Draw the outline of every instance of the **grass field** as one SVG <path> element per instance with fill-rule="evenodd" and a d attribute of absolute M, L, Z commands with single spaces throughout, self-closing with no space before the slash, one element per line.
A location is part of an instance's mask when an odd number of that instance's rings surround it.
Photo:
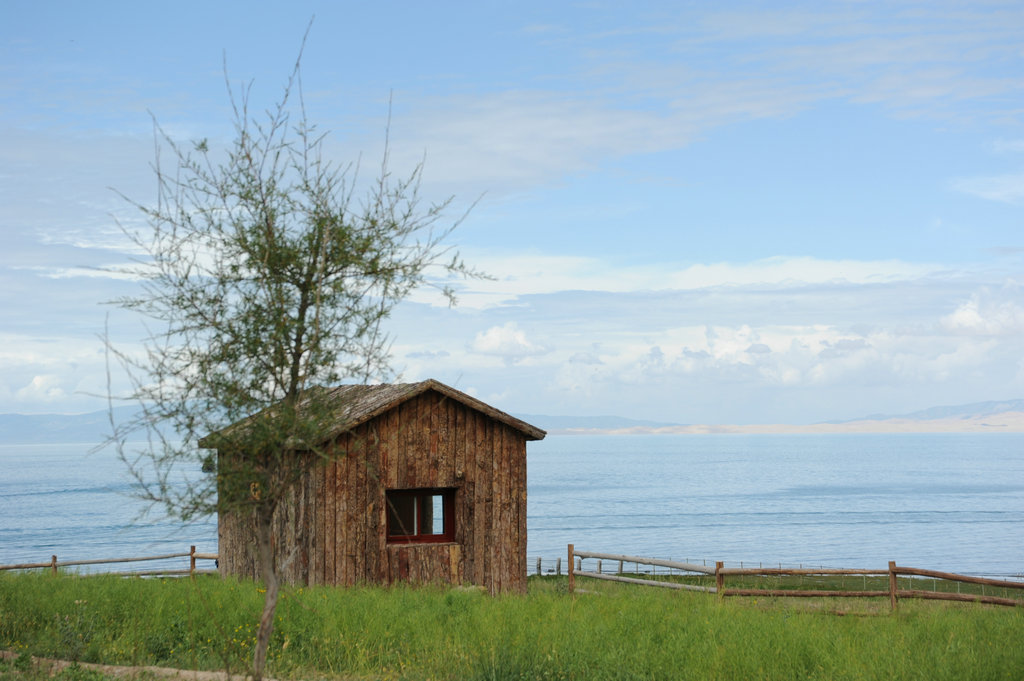
<path fill-rule="evenodd" d="M 719 599 L 712 595 L 580 580 L 585 593 L 569 596 L 564 578 L 531 579 L 529 595 L 491 598 L 474 591 L 433 588 L 296 588 L 283 591 L 267 672 L 279 679 L 602 679 L 1024 679 L 1024 609 L 908 600 L 892 613 L 886 601 L 850 599 Z M 27 655 L 112 664 L 169 666 L 190 669 L 245 671 L 249 663 L 262 596 L 257 585 L 212 577 L 169 580 L 0 574 L 0 647 L 22 654 L 22 659 L 0 663 L 0 679 L 24 678 Z"/>
<path fill-rule="evenodd" d="M 741 575 L 729 575 L 725 584 L 726 590 L 741 589 L 754 589 L 787 591 L 810 590 L 854 592 L 859 591 L 870 591 L 887 592 L 889 588 L 889 575 L 838 575 L 816 574 L 812 575 L 767 575 L 763 576 Z M 899 576 L 897 580 L 897 589 L 936 593 L 971 595 L 1019 601 L 1024 605 L 1024 588 L 1010 588 L 927 577 Z M 717 586 L 714 575 L 682 574 L 655 574 L 631 573 L 627 571 L 622 576 L 660 582 L 671 582 L 710 588 Z"/>

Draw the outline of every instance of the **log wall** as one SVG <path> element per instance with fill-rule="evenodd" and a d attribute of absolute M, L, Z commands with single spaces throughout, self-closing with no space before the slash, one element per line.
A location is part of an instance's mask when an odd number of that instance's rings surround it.
<path fill-rule="evenodd" d="M 283 580 L 295 583 L 351 585 L 360 583 L 431 582 L 481 585 L 491 593 L 526 591 L 526 440 L 522 433 L 437 392 L 427 391 L 402 403 L 339 438 L 330 448 L 328 462 L 314 462 L 275 518 L 276 549 Z M 387 544 L 385 490 L 411 488 L 455 488 L 455 542 L 434 544 Z M 245 532 L 246 523 L 222 514 L 219 526 L 221 569 L 225 574 L 257 576 L 251 531 Z"/>

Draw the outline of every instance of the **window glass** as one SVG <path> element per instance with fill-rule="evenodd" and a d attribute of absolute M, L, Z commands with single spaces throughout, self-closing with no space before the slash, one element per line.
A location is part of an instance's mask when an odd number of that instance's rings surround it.
<path fill-rule="evenodd" d="M 416 521 L 417 511 L 416 497 L 411 495 L 392 495 L 388 494 L 388 534 L 394 536 L 415 536 L 416 532 Z"/>
<path fill-rule="evenodd" d="M 445 525 L 443 495 L 439 494 L 434 494 L 427 497 L 427 501 L 431 509 L 429 514 L 425 514 L 430 518 L 431 525 L 425 529 L 424 534 L 442 535 L 445 534 Z"/>
<path fill-rule="evenodd" d="M 386 492 L 387 518 L 387 534 L 389 541 L 418 542 L 435 542 L 454 541 L 454 511 L 455 489 L 407 489 L 405 490 L 390 490 Z"/>

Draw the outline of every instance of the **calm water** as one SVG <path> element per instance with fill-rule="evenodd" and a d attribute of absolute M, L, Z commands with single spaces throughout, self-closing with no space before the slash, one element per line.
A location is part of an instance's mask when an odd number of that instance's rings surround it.
<path fill-rule="evenodd" d="M 1019 434 L 945 435 L 758 435 L 554 437 L 529 446 L 529 555 L 561 556 L 572 541 L 578 549 L 678 559 L 695 559 L 872 568 L 885 567 L 890 559 L 902 565 L 992 574 L 1024 574 L 1024 435 Z"/>
<path fill-rule="evenodd" d="M 140 519 L 148 507 L 131 496 L 132 484 L 122 463 L 113 452 L 88 453 L 93 445 L 0 445 L 0 564 L 28 562 L 48 562 L 54 553 L 61 560 L 146 556 L 187 552 L 193 543 L 200 552 L 216 552 L 216 521 L 209 520 L 185 526 L 155 511 Z M 163 567 L 167 564 L 146 564 L 117 567 L 75 568 L 84 571 L 92 570 Z M 187 559 L 181 559 L 173 567 L 187 567 Z"/>
<path fill-rule="evenodd" d="M 905 565 L 974 573 L 1013 575 L 1024 573 L 1024 435 L 1017 434 L 943 435 L 662 436 L 555 436 L 529 445 L 529 563 L 532 570 L 537 555 L 552 563 L 572 541 L 579 549 L 691 560 L 822 565 L 837 567 L 885 567 L 890 559 Z M 130 497 L 131 486 L 121 463 L 108 453 L 87 455 L 88 445 L 0 446 L 0 563 L 47 561 L 53 553 L 63 560 L 182 552 L 194 543 L 200 551 L 216 551 L 215 522 L 208 521 L 184 527 L 157 514 L 139 523 L 132 522 L 143 508 Z"/>

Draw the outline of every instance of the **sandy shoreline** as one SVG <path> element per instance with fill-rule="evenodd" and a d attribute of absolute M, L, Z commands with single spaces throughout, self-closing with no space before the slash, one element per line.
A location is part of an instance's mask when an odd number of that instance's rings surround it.
<path fill-rule="evenodd" d="M 699 434 L 833 434 L 856 433 L 868 434 L 923 433 L 984 433 L 999 432 L 1024 433 L 1024 412 L 1006 412 L 987 416 L 930 420 L 907 419 L 863 420 L 838 423 L 798 424 L 699 425 L 691 425 L 656 427 L 633 427 L 617 429 L 554 429 L 548 432 L 554 435 L 584 435 Z"/>

